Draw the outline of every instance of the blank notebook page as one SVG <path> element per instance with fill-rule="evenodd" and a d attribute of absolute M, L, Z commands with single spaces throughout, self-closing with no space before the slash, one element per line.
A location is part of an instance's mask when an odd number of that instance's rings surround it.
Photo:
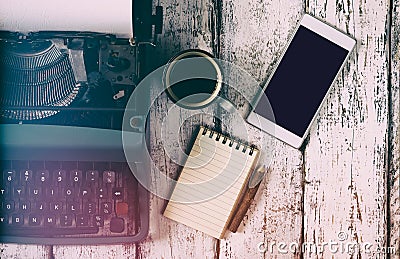
<path fill-rule="evenodd" d="M 247 187 L 249 176 L 253 170 L 259 155 L 259 151 L 248 146 L 233 141 L 229 138 L 201 126 L 190 153 L 166 208 L 164 212 L 164 216 L 210 235 L 216 238 L 223 238 L 224 234 L 233 215 L 234 211 L 240 200 L 242 193 Z"/>

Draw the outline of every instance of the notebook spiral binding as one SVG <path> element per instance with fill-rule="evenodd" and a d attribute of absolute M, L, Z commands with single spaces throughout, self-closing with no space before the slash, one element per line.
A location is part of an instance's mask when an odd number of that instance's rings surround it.
<path fill-rule="evenodd" d="M 250 146 L 246 144 L 239 140 L 235 139 L 227 134 L 228 135 L 224 135 L 213 130 L 212 130 L 205 126 L 201 126 L 203 127 L 202 135 L 206 135 L 208 131 L 209 132 L 208 134 L 209 138 L 211 138 L 215 135 L 213 134 L 217 134 L 215 140 L 218 141 L 221 139 L 221 135 L 223 137 L 222 144 L 226 144 L 229 139 L 229 147 L 233 147 L 236 142 L 235 150 L 239 150 L 241 145 L 242 147 L 243 145 L 242 152 L 244 153 L 248 150 L 246 149 L 250 149 L 249 154 L 251 156 L 252 156 L 254 152 L 255 146 L 253 145 Z"/>

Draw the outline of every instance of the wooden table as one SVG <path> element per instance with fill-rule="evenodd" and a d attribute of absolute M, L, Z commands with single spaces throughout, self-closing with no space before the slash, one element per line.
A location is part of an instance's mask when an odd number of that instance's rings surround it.
<path fill-rule="evenodd" d="M 237 233 L 228 235 L 227 239 L 219 241 L 161 216 L 161 211 L 166 201 L 151 196 L 150 231 L 148 238 L 141 243 L 109 246 L 44 246 L 13 244 L 0 244 L 0 258 L 287 258 L 291 257 L 330 258 L 400 258 L 400 192 L 399 188 L 400 138 L 400 40 L 400 0 L 367 0 L 363 1 L 321 0 L 242 1 L 194 0 L 189 1 L 169 0 L 159 0 L 165 12 L 163 34 L 157 38 L 157 50 L 161 61 L 165 62 L 177 52 L 190 48 L 199 48 L 211 52 L 218 58 L 229 61 L 245 69 L 260 83 L 267 78 L 287 42 L 289 36 L 304 13 L 309 13 L 357 38 L 357 45 L 311 129 L 307 144 L 303 150 L 296 150 L 285 144 L 277 142 L 269 176 L 264 180 L 257 195 Z M 341 237 L 345 242 L 372 243 L 371 253 L 360 252 L 353 255 L 330 252 L 327 248 L 320 254 L 298 251 L 285 254 L 279 253 L 277 244 L 274 251 L 259 252 L 260 241 L 266 249 L 272 243 L 296 244 L 309 243 L 321 244 L 330 240 L 339 241 Z M 158 167 L 171 175 L 176 175 L 179 169 L 165 155 L 159 137 L 159 118 L 164 115 L 172 103 L 164 96 L 151 111 L 152 130 L 151 134 L 152 156 L 158 163 Z M 182 130 L 180 138 L 184 147 L 192 135 L 190 130 Z M 207 118 L 193 118 L 188 124 L 213 123 Z M 227 96 L 237 103 L 241 102 L 240 97 L 227 91 Z M 386 254 L 375 250 L 378 244 L 381 248 L 392 247 L 395 251 L 388 249 Z M 229 131 L 229 126 L 222 129 Z"/>

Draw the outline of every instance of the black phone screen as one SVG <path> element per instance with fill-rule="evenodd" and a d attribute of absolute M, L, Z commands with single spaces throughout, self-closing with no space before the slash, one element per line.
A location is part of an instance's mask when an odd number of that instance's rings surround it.
<path fill-rule="evenodd" d="M 303 26 L 300 26 L 276 70 L 264 91 L 271 105 L 274 117 L 267 110 L 265 105 L 261 100 L 257 105 L 254 112 L 274 122 L 278 125 L 301 137 L 303 136 L 337 74 L 348 53 L 347 50 L 323 37 Z"/>

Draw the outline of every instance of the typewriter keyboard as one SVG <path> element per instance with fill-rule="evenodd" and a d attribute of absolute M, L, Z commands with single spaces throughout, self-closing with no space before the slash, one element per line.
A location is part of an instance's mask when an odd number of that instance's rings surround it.
<path fill-rule="evenodd" d="M 134 235 L 138 230 L 138 197 L 137 192 L 138 184 L 126 163 L 60 161 L 1 161 L 0 195 L 1 199 L 0 224 L 0 236 L 26 236 L 49 237 L 78 236 L 88 237 L 97 236 L 123 236 Z"/>

